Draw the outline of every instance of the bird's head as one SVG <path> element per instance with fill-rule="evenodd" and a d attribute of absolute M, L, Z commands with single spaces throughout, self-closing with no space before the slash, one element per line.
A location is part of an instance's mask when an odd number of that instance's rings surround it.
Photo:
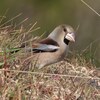
<path fill-rule="evenodd" d="M 48 37 L 56 41 L 57 42 L 63 42 L 67 44 L 70 42 L 75 42 L 75 32 L 73 28 L 71 26 L 63 24 L 64 25 L 60 25 L 53 30 L 53 31 Z"/>

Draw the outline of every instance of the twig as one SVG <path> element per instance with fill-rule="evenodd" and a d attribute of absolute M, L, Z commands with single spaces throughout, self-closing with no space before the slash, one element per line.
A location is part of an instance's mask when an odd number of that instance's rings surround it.
<path fill-rule="evenodd" d="M 5 25 L 15 19 L 22 15 L 22 13 L 19 14 L 6 22 L 1 25 L 0 26 L 1 27 Z"/>
<path fill-rule="evenodd" d="M 77 78 L 86 79 L 99 80 L 100 80 L 100 78 L 96 77 L 90 77 L 92 76 L 85 77 L 72 75 L 62 74 L 57 74 L 45 73 L 37 72 L 27 71 L 15 70 L 1 69 L 0 70 L 1 71 L 6 71 L 19 73 L 23 73 L 30 74 L 41 75 L 45 74 L 44 75 L 49 77 L 53 76 L 66 77 L 70 77 Z"/>
<path fill-rule="evenodd" d="M 89 5 L 83 0 L 80 1 L 84 4 L 97 15 L 100 17 L 100 14 Z"/>

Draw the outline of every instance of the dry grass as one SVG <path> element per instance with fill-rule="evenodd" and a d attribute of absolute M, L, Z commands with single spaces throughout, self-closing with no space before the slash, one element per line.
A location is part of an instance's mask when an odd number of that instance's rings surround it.
<path fill-rule="evenodd" d="M 100 72 L 90 63 L 92 62 L 87 61 L 80 55 L 79 54 L 75 55 L 69 54 L 72 56 L 68 58 L 70 59 L 65 59 L 65 60 L 55 64 L 49 66 L 42 69 L 43 70 L 34 69 L 34 65 L 33 62 L 26 60 L 27 58 L 27 53 L 24 49 L 16 53 L 11 54 L 10 51 L 14 51 L 13 47 L 17 47 L 21 45 L 21 43 L 25 43 L 27 45 L 31 45 L 32 41 L 37 41 L 37 38 L 35 38 L 29 33 L 31 33 L 39 28 L 34 28 L 34 27 L 36 23 L 33 25 L 27 30 L 21 26 L 19 29 L 15 29 L 17 28 L 10 26 L 12 25 L 6 26 L 2 25 L 0 28 L 0 68 L 0 100 L 100 100 Z"/>

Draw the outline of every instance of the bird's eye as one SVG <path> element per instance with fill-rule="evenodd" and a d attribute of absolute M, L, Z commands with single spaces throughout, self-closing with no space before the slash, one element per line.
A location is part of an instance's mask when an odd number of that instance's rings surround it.
<path fill-rule="evenodd" d="M 67 32 L 66 28 L 64 28 L 63 31 L 66 32 Z"/>

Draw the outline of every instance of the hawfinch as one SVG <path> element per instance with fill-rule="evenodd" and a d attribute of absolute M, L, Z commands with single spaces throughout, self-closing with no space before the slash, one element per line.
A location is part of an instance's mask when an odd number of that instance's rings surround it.
<path fill-rule="evenodd" d="M 33 51 L 33 55 L 34 55 L 31 59 L 31 61 L 35 61 L 35 67 L 39 67 L 37 68 L 39 69 L 43 67 L 51 64 L 56 63 L 64 59 L 64 58 L 68 52 L 69 48 L 69 42 L 75 42 L 75 32 L 73 28 L 71 26 L 63 24 L 64 25 L 60 25 L 55 28 L 48 36 L 48 37 L 35 44 L 32 45 L 32 48 L 28 48 L 28 51 L 32 51 L 31 50 Z"/>

